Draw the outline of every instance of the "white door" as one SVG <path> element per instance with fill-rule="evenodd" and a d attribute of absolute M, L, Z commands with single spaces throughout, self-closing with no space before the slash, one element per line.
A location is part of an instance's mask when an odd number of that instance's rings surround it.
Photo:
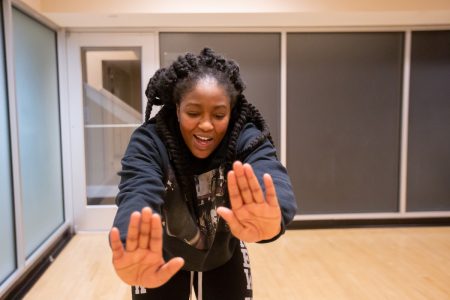
<path fill-rule="evenodd" d="M 159 64 L 157 45 L 157 35 L 153 33 L 70 33 L 67 46 L 69 98 L 72 154 L 72 173 L 74 224 L 76 231 L 94 231 L 110 229 L 117 209 L 114 200 L 118 190 L 117 186 L 120 179 L 117 173 L 121 167 L 120 162 L 133 130 L 143 123 L 146 103 L 145 90 L 148 80 L 158 68 Z"/>

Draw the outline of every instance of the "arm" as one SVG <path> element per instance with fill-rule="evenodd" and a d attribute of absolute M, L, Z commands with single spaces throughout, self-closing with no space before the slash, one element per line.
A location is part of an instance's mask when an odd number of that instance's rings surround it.
<path fill-rule="evenodd" d="M 122 162 L 121 180 L 116 201 L 119 207 L 114 222 L 114 226 L 110 232 L 109 238 L 113 256 L 113 266 L 118 276 L 127 284 L 147 287 L 151 288 L 160 286 L 170 279 L 182 266 L 184 262 L 182 258 L 173 258 L 167 262 L 163 259 L 162 248 L 162 228 L 161 219 L 158 214 L 163 201 L 164 191 L 163 174 L 161 167 L 163 160 L 159 149 L 166 149 L 162 146 L 157 147 L 157 142 L 149 129 L 141 126 L 133 134 Z"/>
<path fill-rule="evenodd" d="M 122 169 L 119 173 L 121 180 L 119 186 L 119 192 L 116 198 L 118 209 L 114 221 L 114 226 L 120 230 L 121 235 L 121 239 L 125 244 L 131 214 L 135 211 L 140 211 L 145 207 L 150 207 L 154 213 L 159 213 L 164 200 L 163 201 L 165 187 L 163 182 L 164 174 L 161 166 L 163 162 L 162 152 L 158 146 L 158 141 L 156 136 L 147 128 L 141 125 L 132 135 L 128 146 L 122 161 Z"/>

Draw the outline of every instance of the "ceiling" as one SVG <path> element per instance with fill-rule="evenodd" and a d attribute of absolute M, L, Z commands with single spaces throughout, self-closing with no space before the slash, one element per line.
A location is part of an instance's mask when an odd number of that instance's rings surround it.
<path fill-rule="evenodd" d="M 13 2 L 28 6 L 51 20 L 59 26 L 72 28 L 85 27 L 160 27 L 166 28 L 183 27 L 309 27 L 334 26 L 399 26 L 450 25 L 450 0 L 323 0 L 189 0 L 70 0 L 18 0 Z"/>

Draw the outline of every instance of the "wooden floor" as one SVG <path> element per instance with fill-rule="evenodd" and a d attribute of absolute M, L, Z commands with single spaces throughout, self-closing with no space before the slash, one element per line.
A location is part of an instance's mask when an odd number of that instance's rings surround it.
<path fill-rule="evenodd" d="M 302 299 L 427 299 L 450 299 L 450 227 L 413 227 L 409 228 L 343 229 L 325 230 L 292 230 L 279 240 L 270 244 L 248 244 L 253 276 L 254 299 L 259 300 Z M 27 295 L 25 299 L 130 299 L 130 289 L 118 280 L 113 271 L 106 233 L 86 234 L 77 234 Z"/>

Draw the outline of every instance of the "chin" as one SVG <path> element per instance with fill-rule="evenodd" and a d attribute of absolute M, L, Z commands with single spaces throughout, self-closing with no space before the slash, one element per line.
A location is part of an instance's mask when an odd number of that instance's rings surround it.
<path fill-rule="evenodd" d="M 205 158 L 209 157 L 212 152 L 204 153 L 200 153 L 196 152 L 198 153 L 193 153 L 193 155 L 197 158 L 201 159 L 205 159 Z"/>
<path fill-rule="evenodd" d="M 194 156 L 199 159 L 204 159 L 208 157 L 213 153 L 214 149 L 210 151 L 203 151 L 199 150 L 196 148 L 193 147 L 189 149 L 193 155 Z"/>

